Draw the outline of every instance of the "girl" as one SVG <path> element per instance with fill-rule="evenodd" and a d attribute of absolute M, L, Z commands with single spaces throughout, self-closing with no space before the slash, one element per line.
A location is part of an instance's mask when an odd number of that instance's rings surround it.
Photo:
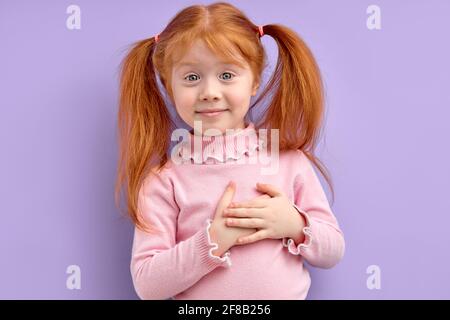
<path fill-rule="evenodd" d="M 309 49 L 295 32 L 281 25 L 256 26 L 240 11 L 228 3 L 215 3 L 210 5 L 193 5 L 179 12 L 159 35 L 136 43 L 123 62 L 120 87 L 119 131 L 120 157 L 116 194 L 117 202 L 122 188 L 126 186 L 127 210 L 135 224 L 135 230 L 130 268 L 135 289 L 140 299 L 305 299 L 310 286 L 309 272 L 303 265 L 304 260 L 315 267 L 330 268 L 340 261 L 344 252 L 344 238 L 313 168 L 313 163 L 331 184 L 320 161 L 313 155 L 323 114 L 323 91 L 319 70 Z M 264 91 L 253 105 L 249 105 L 259 86 L 267 55 L 259 39 L 264 35 L 270 35 L 278 45 L 279 57 L 275 72 Z M 176 141 L 175 126 L 157 83 L 157 74 L 177 114 L 192 129 L 183 135 L 183 142 L 170 149 L 170 139 Z M 273 94 L 260 123 L 250 120 L 250 111 L 269 93 Z M 276 160 L 279 164 L 275 170 L 264 170 L 262 152 L 266 145 L 269 149 L 271 165 Z M 262 127 L 271 133 L 266 140 L 259 131 Z"/>

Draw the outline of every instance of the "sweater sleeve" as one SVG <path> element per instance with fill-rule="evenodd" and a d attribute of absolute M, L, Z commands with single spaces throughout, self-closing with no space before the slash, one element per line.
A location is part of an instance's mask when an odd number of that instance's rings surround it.
<path fill-rule="evenodd" d="M 337 221 L 331 210 L 324 191 L 310 161 L 303 152 L 299 151 L 300 155 L 300 171 L 295 180 L 294 191 L 294 206 L 300 214 L 304 217 L 306 224 L 303 230 L 305 237 L 304 242 L 296 245 L 293 239 L 283 238 L 282 240 L 283 246 L 288 248 L 288 250 L 291 254 L 303 256 L 308 263 L 314 266 L 322 268 L 330 268 L 337 264 L 343 257 L 345 249 L 345 244 L 343 232 L 340 229 Z"/>
<path fill-rule="evenodd" d="M 219 266 L 226 267 L 231 267 L 230 252 L 225 252 L 221 258 L 211 253 L 219 246 L 211 241 L 209 231 L 211 219 L 205 220 L 205 224 L 194 234 L 189 238 L 183 241 L 177 242 L 176 238 L 177 220 L 179 209 L 175 201 L 173 185 L 168 176 L 161 175 L 152 175 L 152 179 L 148 183 L 144 183 L 139 192 L 138 203 L 144 221 L 160 232 L 147 233 L 135 227 L 130 268 L 133 282 L 136 292 L 141 299 L 168 299 L 192 286 L 204 276 Z"/>

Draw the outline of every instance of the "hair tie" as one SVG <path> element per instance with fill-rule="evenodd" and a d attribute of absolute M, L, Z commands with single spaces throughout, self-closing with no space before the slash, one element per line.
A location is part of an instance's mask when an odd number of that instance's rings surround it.
<path fill-rule="evenodd" d="M 258 26 L 260 36 L 261 38 L 264 34 L 263 30 L 263 26 L 261 25 L 262 26 Z"/>
<path fill-rule="evenodd" d="M 154 38 L 156 43 L 157 42 L 159 41 L 159 34 L 157 34 Z"/>

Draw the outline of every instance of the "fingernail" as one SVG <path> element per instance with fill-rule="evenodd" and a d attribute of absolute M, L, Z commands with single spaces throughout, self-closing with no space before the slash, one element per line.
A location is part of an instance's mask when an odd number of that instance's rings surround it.
<path fill-rule="evenodd" d="M 234 185 L 235 187 L 234 181 L 230 181 L 228 185 L 228 187 L 233 188 L 234 188 Z"/>
<path fill-rule="evenodd" d="M 234 204 L 233 202 L 229 204 L 229 207 L 232 208 L 235 206 L 235 202 Z"/>

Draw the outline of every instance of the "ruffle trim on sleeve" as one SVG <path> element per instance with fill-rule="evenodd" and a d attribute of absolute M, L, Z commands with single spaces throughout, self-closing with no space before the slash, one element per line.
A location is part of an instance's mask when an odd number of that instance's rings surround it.
<path fill-rule="evenodd" d="M 213 251 L 217 249 L 218 248 L 218 244 L 212 241 L 210 237 L 209 231 L 211 226 L 212 220 L 207 218 L 206 222 L 207 226 L 206 227 L 206 232 L 208 244 L 210 248 L 209 249 L 208 253 L 209 257 L 217 261 L 223 262 L 227 262 L 226 263 L 229 268 L 232 264 L 232 262 L 230 256 L 230 252 L 229 250 L 224 253 L 222 257 L 219 257 L 213 254 Z"/>
<path fill-rule="evenodd" d="M 298 212 L 304 217 L 306 222 L 306 226 L 302 229 L 305 236 L 305 238 L 304 242 L 299 244 L 296 247 L 294 240 L 290 238 L 283 238 L 282 241 L 283 246 L 288 248 L 288 250 L 291 254 L 296 255 L 301 255 L 301 250 L 303 250 L 309 248 L 312 244 L 313 240 L 313 236 L 311 230 L 311 221 L 309 215 L 304 211 L 300 209 L 294 204 L 293 205 Z"/>

